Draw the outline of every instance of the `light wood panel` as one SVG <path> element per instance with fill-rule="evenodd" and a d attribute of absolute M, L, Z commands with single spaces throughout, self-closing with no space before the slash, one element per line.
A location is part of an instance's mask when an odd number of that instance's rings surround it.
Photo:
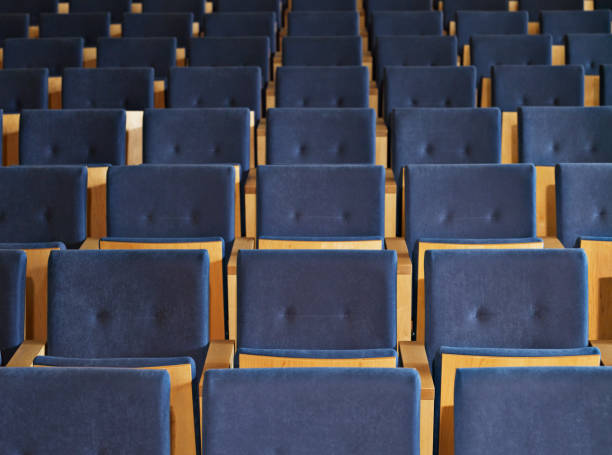
<path fill-rule="evenodd" d="M 3 165 L 8 166 L 19 165 L 19 136 L 20 114 L 4 114 L 2 126 L 3 132 Z"/>
<path fill-rule="evenodd" d="M 276 107 L 275 98 L 275 82 L 273 81 L 269 81 L 266 89 L 265 96 L 265 105 L 266 109 L 270 109 Z"/>
<path fill-rule="evenodd" d="M 509 164 L 518 163 L 518 112 L 502 112 L 502 149 L 501 160 L 503 164 Z"/>
<path fill-rule="evenodd" d="M 552 48 L 552 65 L 558 65 L 556 66 L 565 65 L 565 46 L 563 45 L 553 45 Z"/>
<path fill-rule="evenodd" d="M 536 166 L 536 210 L 537 232 L 537 237 L 554 237 L 557 235 L 556 222 L 556 205 L 555 182 L 555 166 Z"/>
<path fill-rule="evenodd" d="M 48 77 L 48 105 L 49 109 L 62 109 L 62 77 Z"/>
<path fill-rule="evenodd" d="M 96 68 L 97 64 L 97 47 L 85 47 L 83 50 L 83 68 Z"/>
<path fill-rule="evenodd" d="M 122 24 L 110 24 L 110 37 L 115 38 L 117 38 L 122 37 Z"/>
<path fill-rule="evenodd" d="M 143 7 L 142 3 L 132 3 L 131 10 L 132 13 L 142 13 L 143 11 Z"/>
<path fill-rule="evenodd" d="M 257 246 L 260 250 L 382 250 L 382 240 L 358 240 L 352 241 L 348 240 L 344 241 L 293 240 L 265 239 L 258 239 Z"/>
<path fill-rule="evenodd" d="M 485 108 L 492 107 L 493 103 L 492 96 L 492 79 L 489 77 L 483 77 L 481 81 L 480 92 L 480 107 Z"/>
<path fill-rule="evenodd" d="M 200 377 L 199 389 L 200 401 L 203 394 L 205 375 L 207 371 L 217 369 L 227 369 L 234 368 L 234 353 L 235 349 L 233 340 L 217 340 L 210 342 L 201 378 Z"/>
<path fill-rule="evenodd" d="M 243 354 L 239 354 L 239 361 L 240 369 L 257 368 L 316 368 L 320 367 L 339 368 L 395 368 L 397 361 L 395 357 L 366 358 L 342 359 L 302 358 L 280 357 L 267 356 Z"/>
<path fill-rule="evenodd" d="M 154 80 L 154 108 L 165 108 L 165 95 L 166 85 L 165 81 L 161 80 Z"/>
<path fill-rule="evenodd" d="M 69 3 L 67 2 L 60 2 L 59 4 L 58 2 L 58 7 L 57 12 L 61 14 L 68 14 L 69 12 Z"/>
<path fill-rule="evenodd" d="M 106 184 L 108 167 L 103 166 L 99 167 L 88 167 L 87 172 L 87 236 L 97 238 L 106 237 L 106 207 L 107 203 L 106 196 Z"/>
<path fill-rule="evenodd" d="M 540 34 L 540 23 L 538 22 L 528 22 L 528 34 L 531 35 L 535 35 Z"/>
<path fill-rule="evenodd" d="M 601 353 L 602 364 L 605 366 L 612 366 L 612 340 L 594 340 L 596 341 L 591 341 L 591 345 L 598 348 Z"/>
<path fill-rule="evenodd" d="M 378 112 L 379 99 L 379 94 L 378 89 L 375 82 L 371 80 L 370 84 L 369 93 L 369 107 L 373 109 L 377 112 Z"/>
<path fill-rule="evenodd" d="M 250 168 L 253 169 L 256 167 L 256 151 L 255 147 L 256 127 L 255 112 L 250 110 L 250 124 L 249 135 L 250 133 L 249 142 L 250 146 L 249 165 Z M 261 119 L 260 122 L 264 120 L 265 119 Z"/>
<path fill-rule="evenodd" d="M 396 303 L 397 307 L 396 314 L 396 329 L 398 345 L 402 342 L 411 340 L 412 332 L 412 264 L 405 239 L 401 238 L 386 238 L 385 243 L 386 249 L 395 251 L 397 255 L 397 280 Z"/>
<path fill-rule="evenodd" d="M 237 344 L 237 258 L 239 250 L 250 250 L 255 249 L 255 240 L 247 238 L 239 238 L 234 241 L 233 249 L 228 262 L 227 271 L 228 295 L 228 324 L 229 340 L 233 340 Z"/>
<path fill-rule="evenodd" d="M 39 30 L 39 26 L 32 26 L 32 24 L 29 28 L 28 32 L 29 36 L 30 39 L 34 39 L 39 38 L 39 34 L 40 34 Z"/>
<path fill-rule="evenodd" d="M 585 75 L 584 84 L 584 88 L 585 92 L 584 97 L 584 105 L 588 107 L 593 106 L 600 106 L 600 75 Z"/>
<path fill-rule="evenodd" d="M 126 111 L 126 165 L 137 165 L 143 163 L 143 125 L 144 111 Z"/>
<path fill-rule="evenodd" d="M 586 253 L 588 260 L 589 323 L 589 339 L 595 340 L 612 339 L 612 242 L 608 241 L 588 240 L 581 240 L 580 246 Z"/>
<path fill-rule="evenodd" d="M 33 362 L 36 357 L 45 355 L 45 342 L 30 340 L 25 340 L 20 346 L 7 365 L 7 367 L 11 367 L 24 368 L 33 366 Z"/>
<path fill-rule="evenodd" d="M 183 67 L 187 66 L 186 51 L 185 47 L 180 47 L 176 49 L 176 66 L 179 67 Z"/>
<path fill-rule="evenodd" d="M 26 274 L 26 302 L 25 325 L 25 338 L 45 342 L 47 338 L 47 291 L 48 269 L 48 260 L 51 252 L 60 248 L 41 248 L 39 249 L 24 249 L 27 257 Z"/>
<path fill-rule="evenodd" d="M 250 169 L 244 188 L 245 194 L 245 219 L 246 237 L 251 238 L 256 238 L 257 233 L 256 230 L 257 223 L 256 216 L 257 218 L 256 201 L 256 169 Z"/>
<path fill-rule="evenodd" d="M 263 118 L 260 121 L 256 131 L 257 165 L 259 166 L 267 164 L 267 141 L 267 119 Z"/>
<path fill-rule="evenodd" d="M 385 169 L 385 194 L 384 233 L 385 237 L 391 238 L 396 237 L 397 231 L 397 186 L 392 169 Z"/>

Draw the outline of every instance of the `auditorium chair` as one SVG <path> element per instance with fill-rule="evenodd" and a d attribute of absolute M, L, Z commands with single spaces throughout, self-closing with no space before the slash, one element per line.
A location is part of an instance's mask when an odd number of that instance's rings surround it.
<path fill-rule="evenodd" d="M 270 50 L 273 55 L 277 50 L 277 26 L 274 13 L 271 12 L 267 13 L 264 12 L 260 13 L 219 13 L 205 14 L 203 18 L 202 27 L 205 37 L 230 37 L 261 36 L 268 37 L 270 41 Z"/>
<path fill-rule="evenodd" d="M 6 364 L 24 340 L 26 276 L 26 253 L 22 251 L 10 250 L 0 250 L 0 366 Z"/>
<path fill-rule="evenodd" d="M 418 406 L 421 385 L 416 371 L 407 369 L 336 369 L 240 370 L 210 371 L 206 377 L 203 415 L 204 429 L 204 450 L 209 455 L 252 452 L 267 453 L 273 452 L 296 453 L 307 450 L 317 453 L 326 453 L 331 450 L 337 455 L 371 454 L 375 453 L 419 455 L 419 410 Z M 237 407 L 236 400 L 249 397 Z"/>
<path fill-rule="evenodd" d="M 194 22 L 193 29 L 194 36 L 200 35 L 200 22 L 204 17 L 205 9 L 204 7 L 206 2 L 203 0 L 174 0 L 170 1 L 166 0 L 141 0 L 142 4 L 142 13 L 184 13 L 189 12 L 193 13 Z M 140 11 L 131 11 L 135 13 Z"/>
<path fill-rule="evenodd" d="M 606 64 L 612 64 L 612 36 L 609 32 L 605 34 L 567 34 L 565 43 L 566 61 L 570 65 L 578 64 L 583 65 L 585 72 L 585 106 L 600 106 L 600 66 Z"/>
<path fill-rule="evenodd" d="M 295 11 L 295 3 L 294 8 L 288 15 L 288 36 L 360 36 L 359 19 L 359 14 L 355 11 Z"/>
<path fill-rule="evenodd" d="M 0 372 L 0 393 L 2 400 L 3 411 L 0 415 L 0 437 L 3 453 L 33 453 L 44 455 L 63 453 L 146 453 L 152 455 L 170 455 L 170 387 L 168 375 L 160 371 L 135 371 L 112 369 L 35 368 L 2 368 Z"/>
<path fill-rule="evenodd" d="M 429 0 L 367 0 L 365 7 L 365 24 L 369 32 L 371 23 L 374 12 L 381 11 L 428 11 L 432 10 L 432 2 Z"/>
<path fill-rule="evenodd" d="M 357 4 L 356 0 L 292 0 L 292 11 L 301 12 L 306 11 L 310 12 L 315 11 L 321 12 L 323 11 L 327 12 L 342 11 L 357 11 Z"/>
<path fill-rule="evenodd" d="M 583 10 L 585 5 L 585 0 L 519 0 L 518 5 L 520 10 L 528 10 L 530 23 L 537 23 L 540 19 L 542 12 L 548 10 Z"/>
<path fill-rule="evenodd" d="M 214 7 L 214 12 L 227 13 L 273 13 L 278 28 L 280 28 L 282 24 L 282 4 L 280 0 L 215 0 Z"/>
<path fill-rule="evenodd" d="M 105 12 L 109 12 L 111 16 L 111 36 L 121 36 L 121 24 L 123 20 L 124 13 L 130 13 L 132 6 L 132 0 L 69 0 L 69 13 L 84 13 Z"/>
<path fill-rule="evenodd" d="M 553 39 L 553 45 L 563 45 L 565 36 L 569 34 L 578 33 L 584 34 L 597 33 L 605 33 L 610 34 L 611 27 L 610 23 L 611 19 L 611 12 L 608 10 L 600 10 L 596 11 L 542 11 L 541 16 L 541 33 L 551 35 Z"/>
<path fill-rule="evenodd" d="M 457 12 L 460 11 L 508 11 L 509 7 L 508 0 L 444 0 L 439 2 L 442 6 L 441 10 L 444 12 L 444 25 L 449 31 L 449 35 L 454 35 L 456 30 Z"/>
<path fill-rule="evenodd" d="M 25 13 L 30 15 L 30 35 L 33 39 L 38 37 L 38 28 L 40 16 L 41 13 L 54 13 L 58 12 L 58 0 L 3 0 L 0 4 L 0 13 Z"/>
<path fill-rule="evenodd" d="M 78 248 L 86 237 L 87 168 L 77 166 L 55 166 L 49 167 L 13 166 L 0 168 L 0 193 L 7 196 L 0 199 L 0 210 L 2 214 L 0 226 L 0 248 L 25 250 L 28 259 L 26 271 L 26 317 L 25 322 L 26 338 L 45 341 L 47 331 L 47 261 L 51 251 L 66 248 Z"/>
<path fill-rule="evenodd" d="M 442 13 L 438 11 L 378 11 L 372 14 L 372 21 L 369 40 L 370 47 L 373 51 L 376 47 L 376 41 L 379 36 L 403 36 L 408 35 L 441 36 L 443 28 L 442 25 Z"/>
<path fill-rule="evenodd" d="M 8 38 L 29 38 L 29 14 L 7 13 L 0 13 L 0 68 L 2 68 L 4 41 Z"/>
<path fill-rule="evenodd" d="M 595 0 L 594 3 L 594 8 L 597 9 L 612 9 L 612 1 L 610 0 Z"/>

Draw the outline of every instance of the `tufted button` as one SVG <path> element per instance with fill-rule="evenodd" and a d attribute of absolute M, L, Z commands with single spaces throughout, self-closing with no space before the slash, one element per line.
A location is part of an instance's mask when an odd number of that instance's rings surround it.
<path fill-rule="evenodd" d="M 153 223 L 154 217 L 153 213 L 147 213 L 149 214 L 145 215 L 145 220 L 149 223 Z"/>
<path fill-rule="evenodd" d="M 300 155 L 305 156 L 307 152 L 307 146 L 305 145 L 300 145 L 298 150 Z"/>
<path fill-rule="evenodd" d="M 525 64 L 527 65 L 531 65 L 532 64 L 532 60 L 528 59 L 527 60 Z"/>
<path fill-rule="evenodd" d="M 558 153 L 560 150 L 560 144 L 556 142 L 555 141 L 552 145 L 552 150 L 554 153 Z"/>
<path fill-rule="evenodd" d="M 230 98 L 229 101 L 229 106 L 231 107 L 235 107 L 237 103 L 235 99 L 234 98 Z"/>
<path fill-rule="evenodd" d="M 342 315 L 342 319 L 343 319 L 347 320 L 351 318 L 351 311 L 349 309 L 345 309 Z"/>
<path fill-rule="evenodd" d="M 99 310 L 96 314 L 96 320 L 100 323 L 107 323 L 111 318 L 111 314 L 109 311 L 105 310 Z"/>
<path fill-rule="evenodd" d="M 292 217 L 297 221 L 299 221 L 301 217 L 301 213 L 296 211 L 295 210 L 292 214 Z"/>
<path fill-rule="evenodd" d="M 343 221 L 348 223 L 349 222 L 351 217 L 351 213 L 347 211 L 345 211 L 342 213 L 342 217 Z"/>
<path fill-rule="evenodd" d="M 560 104 L 560 100 L 558 98 L 554 98 L 552 102 L 553 105 L 558 106 Z"/>
<path fill-rule="evenodd" d="M 587 146 L 588 151 L 592 154 L 596 154 L 598 150 L 597 151 L 597 146 L 595 144 L 591 144 Z"/>
<path fill-rule="evenodd" d="M 93 107 L 93 102 L 91 101 L 93 100 L 88 99 L 84 100 L 84 106 L 87 107 Z"/>
<path fill-rule="evenodd" d="M 489 220 L 493 222 L 495 222 L 499 220 L 500 216 L 500 214 L 498 210 L 494 210 L 490 213 L 489 218 Z"/>
<path fill-rule="evenodd" d="M 304 107 L 308 107 L 310 103 L 310 100 L 308 98 L 304 98 L 302 101 L 302 106 Z"/>
<path fill-rule="evenodd" d="M 466 145 L 463 150 L 464 155 L 466 156 L 470 156 L 471 154 L 471 149 L 469 145 Z"/>
<path fill-rule="evenodd" d="M 48 207 L 44 209 L 42 213 L 42 218 L 47 222 L 51 222 L 53 217 L 52 211 L 51 208 Z"/>
<path fill-rule="evenodd" d="M 526 96 L 524 96 L 520 98 L 520 105 L 528 105 L 528 100 Z"/>
<path fill-rule="evenodd" d="M 413 100 L 412 105 L 415 106 L 419 106 L 419 101 L 417 100 Z"/>
<path fill-rule="evenodd" d="M 544 311 L 544 310 L 541 306 L 536 304 L 532 304 L 529 309 L 530 315 L 532 318 L 537 319 L 541 319 L 543 315 Z"/>
<path fill-rule="evenodd" d="M 452 104 L 450 99 L 448 98 L 447 97 L 444 101 L 444 106 L 447 107 L 451 107 L 451 103 Z"/>
<path fill-rule="evenodd" d="M 439 216 L 439 221 L 442 223 L 448 223 L 452 221 L 453 216 L 452 212 L 448 212 L 442 211 Z"/>
<path fill-rule="evenodd" d="M 200 218 L 200 212 L 197 210 L 195 209 L 191 211 L 190 216 L 190 220 L 192 223 L 193 224 L 197 224 Z"/>
<path fill-rule="evenodd" d="M 600 218 L 605 218 L 607 216 L 607 212 L 605 208 L 603 208 L 598 211 L 597 216 Z"/>
<path fill-rule="evenodd" d="M 291 306 L 290 306 L 286 308 L 283 315 L 285 319 L 295 318 L 296 314 L 295 308 Z"/>
<path fill-rule="evenodd" d="M 128 108 L 128 100 L 126 99 L 125 98 L 122 102 L 123 108 L 127 110 Z"/>
<path fill-rule="evenodd" d="M 339 97 L 336 103 L 338 107 L 342 107 L 344 104 L 344 99 L 341 97 Z"/>
<path fill-rule="evenodd" d="M 180 147 L 179 145 L 175 145 L 173 148 L 173 152 L 175 155 L 179 155 L 180 153 Z"/>
<path fill-rule="evenodd" d="M 203 98 L 202 97 L 198 97 L 193 104 L 193 106 L 203 106 L 204 102 Z"/>
<path fill-rule="evenodd" d="M 474 310 L 472 314 L 472 318 L 477 321 L 483 322 L 485 321 L 489 318 L 490 314 L 487 309 L 483 307 L 479 307 Z"/>
<path fill-rule="evenodd" d="M 424 153 L 429 156 L 433 155 L 434 149 L 433 145 L 431 144 L 427 144 L 424 150 Z"/>
<path fill-rule="evenodd" d="M 214 156 L 218 156 L 221 155 L 221 147 L 216 145 L 214 145 L 212 151 Z"/>

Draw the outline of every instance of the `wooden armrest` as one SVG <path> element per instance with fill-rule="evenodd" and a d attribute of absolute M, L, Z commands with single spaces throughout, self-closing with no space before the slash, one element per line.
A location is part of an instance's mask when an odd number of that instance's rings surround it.
<path fill-rule="evenodd" d="M 542 237 L 545 249 L 563 249 L 564 247 L 563 245 L 557 237 Z"/>
<path fill-rule="evenodd" d="M 604 366 L 612 366 L 612 340 L 593 340 L 590 342 L 592 346 L 596 347 L 600 350 L 601 354 L 601 361 Z"/>
<path fill-rule="evenodd" d="M 98 250 L 99 248 L 99 243 L 100 239 L 98 238 L 89 238 L 88 236 L 79 249 L 82 250 Z"/>
<path fill-rule="evenodd" d="M 415 368 L 419 374 L 421 381 L 421 399 L 433 400 L 435 395 L 435 390 L 424 345 L 416 342 L 406 341 L 402 341 L 399 345 L 403 368 Z"/>
<path fill-rule="evenodd" d="M 257 223 L 256 214 L 256 169 L 251 169 L 246 180 L 244 188 L 245 196 L 245 220 L 246 236 L 252 238 L 256 238 L 256 227 Z"/>
<path fill-rule="evenodd" d="M 385 175 L 385 237 L 395 237 L 397 232 L 396 220 L 397 214 L 396 215 L 397 207 L 397 184 L 396 184 L 392 169 L 387 168 Z"/>
<path fill-rule="evenodd" d="M 255 239 L 251 238 L 240 237 L 235 239 L 230 257 L 228 263 L 228 269 L 227 273 L 235 275 L 237 271 L 237 255 L 239 250 L 250 250 L 255 249 Z"/>
<path fill-rule="evenodd" d="M 20 346 L 7 365 L 7 367 L 32 367 L 34 360 L 37 356 L 45 355 L 45 343 L 40 341 L 30 340 L 26 340 Z"/>
<path fill-rule="evenodd" d="M 237 238 L 234 242 L 232 251 L 228 262 L 227 271 L 227 280 L 228 316 L 228 328 L 230 340 L 236 341 L 237 329 L 237 253 L 242 249 L 255 249 L 255 239 L 251 238 Z"/>
<path fill-rule="evenodd" d="M 412 275 L 412 264 L 405 239 L 400 237 L 393 237 L 391 238 L 386 238 L 385 241 L 386 249 L 396 251 L 398 259 L 398 273 L 405 275 Z"/>
<path fill-rule="evenodd" d="M 395 251 L 397 255 L 397 306 L 396 315 L 397 323 L 396 331 L 398 344 L 404 341 L 408 341 L 411 339 L 413 323 L 412 318 L 412 265 L 405 238 L 385 238 L 385 243 L 386 249 Z"/>
<path fill-rule="evenodd" d="M 205 361 L 203 373 L 199 384 L 200 390 L 200 395 L 202 394 L 204 377 L 206 372 L 213 369 L 226 369 L 233 368 L 234 364 L 234 341 L 229 340 L 210 341 L 208 352 Z"/>

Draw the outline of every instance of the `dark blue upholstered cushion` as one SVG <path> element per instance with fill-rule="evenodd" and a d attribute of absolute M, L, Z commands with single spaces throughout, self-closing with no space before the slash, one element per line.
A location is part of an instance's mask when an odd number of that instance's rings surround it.
<path fill-rule="evenodd" d="M 279 357 L 319 359 L 353 359 L 376 358 L 393 357 L 397 358 L 398 354 L 396 350 L 392 348 L 368 349 L 358 349 L 354 350 L 348 349 L 329 350 L 285 349 L 261 349 L 241 348 L 236 351 L 238 355 L 243 354 L 247 355 Z"/>
<path fill-rule="evenodd" d="M 280 108 L 269 110 L 267 114 L 267 135 L 266 156 L 267 164 L 375 164 L 376 132 L 376 114 L 374 110 L 365 108 L 361 109 L 321 109 Z"/>
<path fill-rule="evenodd" d="M 346 67 L 279 67 L 277 71 L 276 92 L 276 107 L 312 107 L 325 108 L 350 107 L 365 108 L 369 107 L 369 72 L 367 68 L 362 66 Z"/>
<path fill-rule="evenodd" d="M 105 67 L 153 67 L 155 71 L 155 79 L 163 79 L 167 78 L 171 68 L 175 67 L 176 63 L 176 57 L 177 39 L 172 37 L 158 37 L 156 38 L 106 38 L 100 39 L 98 43 L 97 62 L 98 67 L 104 68 Z"/>
<path fill-rule="evenodd" d="M 68 447 L 71 453 L 145 453 L 153 455 L 170 455 L 170 383 L 168 373 L 164 371 L 139 371 L 118 369 L 60 368 L 5 368 L 0 371 L 0 391 L 3 403 L 3 412 L 0 416 L 0 436 L 4 453 L 32 453 L 47 455 L 65 452 Z M 36 429 L 37 436 L 33 436 L 32 429 Z"/>
<path fill-rule="evenodd" d="M 356 11 L 357 9 L 356 0 L 295 0 L 292 4 L 292 11 Z"/>
<path fill-rule="evenodd" d="M 427 35 L 442 35 L 442 13 L 438 11 L 379 11 L 372 14 L 372 20 L 370 38 L 370 47 L 374 50 L 376 43 L 377 36 Z"/>
<path fill-rule="evenodd" d="M 191 67 L 189 68 L 172 68 L 170 74 L 167 98 L 168 102 L 168 107 L 173 108 L 205 107 L 209 108 L 246 107 L 255 112 L 255 119 L 259 120 L 261 113 L 262 79 L 261 72 L 258 67 Z"/>
<path fill-rule="evenodd" d="M 528 14 L 524 11 L 518 11 L 514 12 L 506 11 L 458 11 L 456 14 L 456 35 L 458 40 L 459 50 L 462 54 L 464 45 L 470 44 L 470 39 L 473 35 L 480 34 L 492 35 L 493 34 L 526 35 L 528 31 Z"/>
<path fill-rule="evenodd" d="M 476 107 L 476 71 L 474 67 L 386 67 L 385 71 L 384 110 L 385 118 L 389 122 L 391 112 L 398 108 L 425 107 Z"/>
<path fill-rule="evenodd" d="M 480 11 L 508 11 L 508 0 L 444 0 L 443 6 L 444 18 L 444 24 L 447 28 L 449 21 L 457 21 L 456 13 L 459 11 L 467 11 L 471 10 Z"/>
<path fill-rule="evenodd" d="M 96 47 L 98 38 L 110 36 L 110 13 L 74 13 L 68 14 L 46 13 L 40 15 L 40 38 L 47 38 L 74 37 L 80 37 L 84 39 L 84 45 L 87 47 Z"/>
<path fill-rule="evenodd" d="M 596 10 L 597 9 L 612 9 L 612 0 L 595 0 L 594 5 Z"/>
<path fill-rule="evenodd" d="M 274 13 L 216 13 L 203 15 L 203 29 L 205 36 L 214 37 L 264 36 L 266 36 L 270 39 L 271 52 L 275 53 L 277 49 L 277 27 Z"/>
<path fill-rule="evenodd" d="M 405 195 L 406 239 L 409 250 L 416 253 L 417 242 L 423 238 L 459 238 L 478 239 L 533 238 L 536 232 L 535 207 L 535 168 L 529 165 L 468 164 L 470 165 L 413 165 L 405 167 Z"/>
<path fill-rule="evenodd" d="M 301 37 L 289 36 L 283 39 L 283 45 L 282 64 L 288 66 L 358 66 L 362 64 L 362 41 L 360 36 L 337 36 Z"/>
<path fill-rule="evenodd" d="M 48 106 L 48 79 L 49 71 L 45 67 L 44 69 L 5 69 L 0 72 L 0 108 L 5 114 L 18 113 L 23 109 L 46 109 Z"/>
<path fill-rule="evenodd" d="M 605 64 L 600 66 L 600 105 L 612 105 L 612 64 Z"/>
<path fill-rule="evenodd" d="M 325 350 L 393 349 L 396 344 L 396 305 L 397 257 L 395 251 L 335 251 L 275 250 L 243 251 L 238 254 L 238 309 L 237 318 L 239 347 L 260 349 Z"/>
<path fill-rule="evenodd" d="M 584 68 L 579 65 L 551 66 L 547 65 L 535 65 L 531 66 L 519 65 L 503 65 L 493 67 L 492 76 L 492 95 L 493 105 L 504 111 L 515 111 L 521 106 L 584 106 Z"/>
<path fill-rule="evenodd" d="M 359 14 L 355 11 L 331 11 L 327 12 L 290 12 L 288 16 L 288 26 L 289 36 L 359 36 L 360 32 L 359 23 Z"/>
<path fill-rule="evenodd" d="M 193 13 L 140 13 L 138 14 L 125 14 L 123 22 L 122 36 L 127 38 L 132 37 L 175 37 L 177 40 L 177 46 L 183 48 L 188 48 L 192 35 Z"/>
<path fill-rule="evenodd" d="M 204 2 L 197 0 L 173 0 L 170 2 L 166 0 L 142 0 L 143 8 L 143 13 L 178 13 L 189 12 L 193 13 L 194 19 L 198 21 L 201 19 L 204 13 Z"/>
<path fill-rule="evenodd" d="M 552 65 L 552 37 L 548 35 L 473 35 L 470 40 L 471 64 L 477 67 L 478 81 L 483 77 L 492 77 L 492 67 L 496 65 Z"/>
<path fill-rule="evenodd" d="M 0 354 L 1 358 L 0 365 L 7 362 L 13 353 L 24 340 L 24 322 L 26 278 L 26 252 L 15 250 L 0 250 Z"/>
<path fill-rule="evenodd" d="M 189 64 L 191 67 L 202 66 L 258 66 L 261 70 L 264 84 L 269 81 L 270 67 L 270 50 L 269 37 L 257 36 L 255 37 L 209 37 L 192 39 L 189 51 Z"/>
<path fill-rule="evenodd" d="M 599 10 L 597 11 L 543 11 L 541 14 L 541 33 L 552 35 L 554 44 L 563 44 L 565 35 L 572 33 L 610 33 L 610 28 L 611 12 L 608 10 Z"/>
<path fill-rule="evenodd" d="M 208 454 L 247 453 L 254 447 L 263 453 L 299 453 L 307 450 L 317 454 L 331 451 L 338 455 L 388 454 L 399 453 L 414 455 L 419 454 L 419 411 L 420 381 L 416 372 L 410 369 L 339 369 L 321 368 L 317 369 L 290 369 L 216 370 L 206 374 L 203 416 L 204 430 L 204 445 Z M 239 406 L 235 406 L 247 392 L 250 398 Z"/>
<path fill-rule="evenodd" d="M 429 0 L 368 0 L 366 4 L 366 8 L 368 24 L 369 25 L 373 13 L 379 11 L 404 11 L 425 10 L 429 11 L 432 10 L 432 2 Z"/>
<path fill-rule="evenodd" d="M 59 0 L 3 0 L 0 4 L 0 13 L 27 13 L 30 17 L 30 25 L 38 25 L 40 13 L 57 13 Z"/>
<path fill-rule="evenodd" d="M 612 107 L 525 107 L 518 110 L 519 157 L 520 161 L 542 166 L 549 166 L 565 162 L 612 162 L 612 131 L 609 127 L 612 123 Z"/>
<path fill-rule="evenodd" d="M 230 13 L 239 12 L 274 12 L 277 24 L 280 24 L 282 18 L 281 15 L 281 2 L 278 0 L 215 0 L 215 11 L 223 13 L 224 12 Z"/>
<path fill-rule="evenodd" d="M 110 12 L 111 16 L 111 23 L 122 23 L 124 13 L 129 13 L 131 10 L 132 0 L 70 0 L 70 13 Z"/>
<path fill-rule="evenodd" d="M 250 167 L 250 111 L 246 108 L 220 108 L 218 109 L 149 109 L 144 112 L 143 157 L 144 163 L 159 164 L 210 164 L 214 163 L 239 164 L 244 172 Z"/>
<path fill-rule="evenodd" d="M 60 241 L 71 247 L 79 246 L 86 238 L 86 229 L 87 168 L 77 166 L 55 166 L 51 167 L 19 166 L 20 167 L 0 168 L 0 194 L 4 195 L 0 200 L 0 242 L 10 243 L 51 242 Z"/>
<path fill-rule="evenodd" d="M 500 455 L 516 454 L 517 450 L 526 455 L 534 455 L 548 452 L 563 455 L 582 453 L 608 453 L 612 444 L 612 436 L 607 425 L 612 419 L 612 368 L 559 367 L 547 368 L 458 369 L 456 377 L 455 388 L 455 454 L 460 455 L 481 455 L 493 453 Z"/>
<path fill-rule="evenodd" d="M 257 173 L 257 233 L 261 236 L 286 236 L 301 237 L 322 236 L 326 237 L 341 236 L 384 236 L 384 218 L 385 174 L 383 166 L 351 165 L 343 165 L 282 166 L 259 166 Z"/>
<path fill-rule="evenodd" d="M 107 179 L 107 225 L 109 237 L 155 237 L 180 238 L 222 236 L 228 246 L 232 244 L 234 237 L 234 190 L 235 180 L 234 167 L 229 165 L 144 165 L 142 166 L 126 166 L 109 168 Z"/>
<path fill-rule="evenodd" d="M 585 70 L 585 74 L 592 75 L 599 75 L 600 69 L 600 65 L 612 63 L 612 36 L 609 32 L 605 34 L 567 34 L 565 45 L 566 51 L 566 63 L 571 64 L 579 64 L 583 66 Z"/>
<path fill-rule="evenodd" d="M 12 242 L 6 242 L 0 243 L 0 249 L 7 250 L 16 249 L 20 250 L 27 249 L 59 249 L 63 250 L 67 248 L 66 247 L 63 242 L 55 242 L 52 241 L 48 242 L 28 242 L 24 243 Z"/>
<path fill-rule="evenodd" d="M 108 251 L 52 251 L 49 261 L 48 324 L 47 354 L 52 356 L 85 358 L 146 357 L 191 357 L 196 363 L 196 376 L 200 377 L 208 344 L 208 277 L 209 259 L 206 250 L 122 251 Z"/>
<path fill-rule="evenodd" d="M 27 14 L 11 13 L 0 13 L 0 47 L 4 45 L 4 40 L 7 38 L 29 38 L 29 17 Z"/>
<path fill-rule="evenodd" d="M 559 239 L 568 248 L 576 247 L 578 238 L 585 236 L 612 237 L 612 200 L 610 196 L 610 190 L 612 183 L 612 164 L 604 163 L 590 163 L 586 164 L 561 164 L 556 167 L 557 230 Z"/>
<path fill-rule="evenodd" d="M 548 10 L 583 10 L 584 6 L 584 0 L 519 0 L 519 8 L 522 10 L 528 10 L 530 21 L 535 22 L 539 21 L 541 11 Z"/>
<path fill-rule="evenodd" d="M 125 163 L 126 147 L 126 115 L 124 110 L 23 110 L 20 117 L 19 146 L 19 164 L 36 165 L 120 165 Z"/>
<path fill-rule="evenodd" d="M 67 68 L 64 72 L 62 83 L 62 105 L 64 109 L 80 109 L 101 108 L 112 109 L 141 110 L 154 107 L 154 68 L 97 68 L 93 69 L 73 68 Z"/>
<path fill-rule="evenodd" d="M 15 38 L 5 39 L 4 48 L 4 68 L 48 68 L 49 72 L 49 76 L 61 76 L 64 68 L 71 67 L 81 67 L 83 60 L 83 48 L 84 42 L 82 38 L 43 38 L 37 39 Z"/>

